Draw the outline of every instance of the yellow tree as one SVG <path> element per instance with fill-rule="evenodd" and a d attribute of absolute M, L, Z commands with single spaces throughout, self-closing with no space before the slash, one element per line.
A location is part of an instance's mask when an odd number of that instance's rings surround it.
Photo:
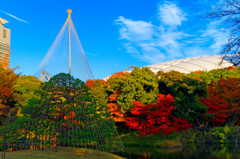
<path fill-rule="evenodd" d="M 28 101 L 32 98 L 38 98 L 38 97 L 34 92 L 39 89 L 40 85 L 42 82 L 37 77 L 33 76 L 28 76 L 24 75 L 17 79 L 17 80 L 15 85 L 13 86 L 14 90 L 14 97 L 17 102 L 17 106 L 23 106 L 27 105 Z"/>

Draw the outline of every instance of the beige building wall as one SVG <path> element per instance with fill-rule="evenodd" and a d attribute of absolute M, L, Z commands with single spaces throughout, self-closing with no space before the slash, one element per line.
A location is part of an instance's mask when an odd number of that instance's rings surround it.
<path fill-rule="evenodd" d="M 7 28 L 3 25 L 5 24 L 9 21 L 3 20 L 5 19 L 0 18 L 0 60 L 3 60 L 1 59 L 7 57 L 5 56 L 10 57 L 10 36 L 11 32 L 10 29 Z M 9 64 L 9 60 L 8 58 L 8 62 Z"/>

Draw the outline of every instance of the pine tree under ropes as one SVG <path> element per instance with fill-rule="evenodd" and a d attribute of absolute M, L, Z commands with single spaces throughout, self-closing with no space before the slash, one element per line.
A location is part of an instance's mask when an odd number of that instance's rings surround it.
<path fill-rule="evenodd" d="M 118 137 L 118 133 L 114 127 L 113 121 L 108 113 L 105 114 L 101 111 L 96 111 L 96 103 L 89 93 L 86 85 L 78 79 L 75 79 L 68 74 L 61 73 L 51 78 L 49 82 L 43 83 L 40 89 L 36 92 L 39 96 L 39 99 L 31 99 L 27 106 L 25 106 L 12 112 L 10 116 L 4 123 L 0 131 L 2 138 L 1 144 L 3 144 L 3 137 L 5 131 L 7 147 L 9 149 L 19 149 L 55 147 L 75 147 L 99 149 L 105 151 L 113 152 L 124 149 L 121 141 Z"/>

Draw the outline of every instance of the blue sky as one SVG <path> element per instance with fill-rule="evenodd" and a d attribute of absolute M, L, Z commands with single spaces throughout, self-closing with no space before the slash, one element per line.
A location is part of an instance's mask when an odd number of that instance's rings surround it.
<path fill-rule="evenodd" d="M 119 72 L 124 70 L 129 66 L 134 65 L 140 67 L 156 63 L 188 57 L 217 54 L 223 44 L 227 42 L 227 31 L 222 29 L 218 21 L 206 19 L 204 14 L 218 1 L 216 0 L 209 1 L 205 0 L 175 0 L 177 1 L 148 0 L 67 0 L 52 1 L 46 0 L 37 1 L 31 0 L 9 0 L 5 1 L 1 1 L 0 11 L 0 17 L 10 21 L 5 26 L 11 29 L 11 48 L 12 52 L 10 66 L 12 67 L 19 66 L 18 72 L 27 75 L 33 75 L 50 47 L 67 18 L 67 9 L 72 9 L 72 19 L 95 78 L 100 79 L 110 75 L 115 72 Z"/>

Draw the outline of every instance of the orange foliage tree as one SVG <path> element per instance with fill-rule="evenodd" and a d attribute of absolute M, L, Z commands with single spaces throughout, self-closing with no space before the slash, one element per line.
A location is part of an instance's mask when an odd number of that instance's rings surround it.
<path fill-rule="evenodd" d="M 91 88 L 94 86 L 95 82 L 94 80 L 87 80 L 85 84 L 91 91 Z"/>
<path fill-rule="evenodd" d="M 4 68 L 9 68 L 9 62 L 10 54 L 8 53 L 6 53 L 4 57 L 3 55 L 0 61 L 0 66 Z"/>
<path fill-rule="evenodd" d="M 107 105 L 109 109 L 108 110 L 110 113 L 112 118 L 117 122 L 123 122 L 127 119 L 124 118 L 124 114 L 121 111 L 121 107 L 117 104 L 117 100 L 118 96 L 122 93 L 120 91 L 116 90 L 112 92 L 114 93 L 112 94 L 108 97 L 108 99 L 109 103 Z"/>
<path fill-rule="evenodd" d="M 107 81 L 106 85 L 106 89 L 108 96 L 108 101 L 107 105 L 109 109 L 108 110 L 110 113 L 112 118 L 117 122 L 125 122 L 126 120 L 126 116 L 123 112 L 122 114 L 121 107 L 117 104 L 117 100 L 121 93 L 120 89 L 122 84 L 126 77 L 127 73 L 123 72 L 117 72 L 119 73 L 114 73 Z"/>
<path fill-rule="evenodd" d="M 100 107 L 103 107 L 103 105 L 106 105 L 109 113 L 110 113 L 112 118 L 117 122 L 122 122 L 126 121 L 126 117 L 124 115 L 121 111 L 121 107 L 117 104 L 117 100 L 120 94 L 121 94 L 120 87 L 127 74 L 128 73 L 122 72 L 117 72 L 108 78 L 107 82 L 104 80 L 87 80 L 85 84 L 89 89 L 91 93 L 95 98 Z"/>
<path fill-rule="evenodd" d="M 91 91 L 92 88 L 93 87 L 99 84 L 104 85 L 105 85 L 106 81 L 97 79 L 98 80 L 87 80 L 85 84 Z"/>
<path fill-rule="evenodd" d="M 110 78 L 114 77 L 123 76 L 121 77 L 126 77 L 127 73 L 125 72 L 117 72 L 113 74 L 112 74 Z"/>
<path fill-rule="evenodd" d="M 15 67 L 14 69 L 10 69 L 8 66 L 8 61 L 9 55 L 8 55 L 1 60 L 0 65 L 0 125 L 9 113 L 11 109 L 14 106 L 13 95 L 14 90 L 13 87 L 16 82 L 17 78 L 18 80 L 19 75 L 14 73 Z"/>

